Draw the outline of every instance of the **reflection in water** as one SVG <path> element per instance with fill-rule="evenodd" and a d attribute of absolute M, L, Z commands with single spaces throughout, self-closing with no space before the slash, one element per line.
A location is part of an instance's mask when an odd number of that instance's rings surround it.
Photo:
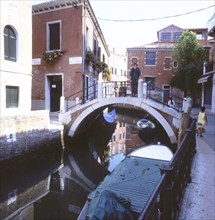
<path fill-rule="evenodd" d="M 66 148 L 63 152 L 59 146 L 53 147 L 45 152 L 34 154 L 31 158 L 27 157 L 17 163 L 17 161 L 1 165 L 0 174 L 1 181 L 0 190 L 0 219 L 7 219 L 76 219 L 78 216 L 86 200 L 87 196 L 103 179 L 109 172 L 113 170 L 120 161 L 128 154 L 141 146 L 159 142 L 171 146 L 168 137 L 159 122 L 145 112 L 136 110 L 135 111 L 123 110 L 117 107 L 116 112 L 117 112 L 116 123 L 109 123 L 105 121 L 102 114 L 98 115 L 87 132 L 74 138 L 70 138 L 66 139 Z M 156 128 L 154 133 L 145 135 L 143 131 L 137 126 L 137 121 L 143 118 L 147 118 L 155 124 Z"/>
<path fill-rule="evenodd" d="M 123 158 L 131 152 L 136 149 L 142 146 L 152 144 L 156 144 L 159 142 L 164 145 L 171 146 L 170 141 L 165 131 L 157 120 L 152 116 L 142 110 L 140 111 L 136 110 L 136 111 L 127 110 L 118 108 L 117 111 L 117 124 L 116 129 L 112 136 L 111 140 L 109 143 L 110 149 L 110 165 L 108 169 L 111 171 Z M 142 129 L 136 125 L 141 118 L 145 118 L 151 121 L 155 126 L 154 130 L 149 130 Z M 114 163 L 114 165 L 111 164 Z"/>
<path fill-rule="evenodd" d="M 49 192 L 50 188 L 50 184 L 51 174 L 60 168 L 61 162 L 62 151 L 57 149 L 51 149 L 32 155 L 27 158 L 23 158 L 9 162 L 5 163 L 1 161 L 0 178 L 0 219 L 12 219 L 16 216 L 26 216 L 32 220 L 34 215 L 33 210 L 33 204 L 39 199 L 44 196 Z"/>

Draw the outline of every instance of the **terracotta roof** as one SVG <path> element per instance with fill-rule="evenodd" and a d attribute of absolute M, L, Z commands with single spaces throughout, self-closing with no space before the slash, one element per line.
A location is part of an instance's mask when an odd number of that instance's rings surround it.
<path fill-rule="evenodd" d="M 154 42 L 149 44 L 148 44 L 140 46 L 139 46 L 128 48 L 126 49 L 157 49 L 155 50 L 160 49 L 173 49 L 175 47 L 176 43 L 170 42 L 171 43 L 165 42 Z"/>
<path fill-rule="evenodd" d="M 53 1 L 49 1 L 35 5 L 32 6 L 32 13 L 34 14 L 46 12 L 52 10 L 60 9 L 65 8 L 72 7 L 76 7 L 77 5 L 82 3 L 82 0 L 51 0 Z"/>

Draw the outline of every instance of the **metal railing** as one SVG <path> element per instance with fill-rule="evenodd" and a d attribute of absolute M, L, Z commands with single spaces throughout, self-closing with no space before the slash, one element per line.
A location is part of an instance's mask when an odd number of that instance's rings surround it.
<path fill-rule="evenodd" d="M 170 93 L 170 91 L 153 86 L 154 87 L 148 86 L 147 85 L 147 90 L 145 95 L 146 97 L 151 99 L 162 104 L 163 105 L 168 106 L 168 100 L 169 96 L 171 96 L 175 103 L 175 107 L 168 107 L 174 109 L 179 112 L 182 112 L 183 104 L 183 98 L 180 97 L 173 93 Z M 94 99 L 98 98 L 98 87 L 99 85 L 96 81 L 96 83 L 90 86 L 84 90 L 79 91 L 65 98 L 65 107 L 66 111 L 67 111 L 77 106 L 85 103 Z M 109 81 L 107 82 L 102 82 L 102 98 L 119 97 L 131 96 L 131 82 L 129 81 Z"/>
<path fill-rule="evenodd" d="M 103 82 L 103 97 L 106 98 L 111 97 L 115 97 L 130 96 L 131 95 L 130 82 L 131 81 L 110 81 L 106 82 Z"/>
<path fill-rule="evenodd" d="M 159 220 L 166 219 L 171 220 L 176 219 L 179 213 L 181 203 L 186 185 L 191 182 L 191 168 L 193 157 L 196 151 L 196 141 L 195 137 L 196 129 L 196 120 L 193 118 L 190 128 L 186 130 L 186 133 L 182 141 L 174 155 L 168 166 L 161 166 L 160 169 L 161 173 L 161 177 L 160 181 L 143 210 L 138 219 L 140 220 L 145 219 L 155 219 Z"/>
<path fill-rule="evenodd" d="M 172 93 L 168 90 L 163 89 L 153 86 L 153 88 L 148 88 L 147 91 L 147 98 L 149 98 L 158 102 L 164 105 L 168 106 L 168 104 L 169 97 L 173 97 L 172 98 L 175 103 L 175 106 L 173 107 L 169 107 L 174 109 L 180 112 L 182 111 L 183 103 L 183 98 L 180 97 L 173 93 Z"/>
<path fill-rule="evenodd" d="M 97 82 L 87 88 L 83 90 L 81 90 L 65 98 L 65 105 L 66 111 L 67 111 L 75 107 L 83 104 L 89 101 L 91 101 L 97 98 L 98 96 L 98 84 Z"/>

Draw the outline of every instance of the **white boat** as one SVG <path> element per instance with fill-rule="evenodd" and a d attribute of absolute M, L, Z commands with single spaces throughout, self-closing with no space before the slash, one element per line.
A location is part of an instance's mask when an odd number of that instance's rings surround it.
<path fill-rule="evenodd" d="M 141 119 L 137 122 L 137 126 L 142 129 L 147 129 L 145 128 L 154 129 L 155 128 L 155 124 L 149 120 L 144 118 Z"/>

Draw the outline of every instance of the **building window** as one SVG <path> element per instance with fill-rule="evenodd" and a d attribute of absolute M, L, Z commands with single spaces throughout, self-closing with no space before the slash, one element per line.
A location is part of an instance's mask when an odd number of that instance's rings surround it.
<path fill-rule="evenodd" d="M 155 78 L 153 77 L 145 77 L 145 81 L 147 84 L 147 90 L 154 90 L 155 88 Z"/>
<path fill-rule="evenodd" d="M 164 68 L 166 70 L 172 69 L 171 68 L 171 58 L 165 57 Z"/>
<path fill-rule="evenodd" d="M 101 47 L 98 46 L 97 50 L 99 50 L 97 52 L 97 56 L 100 61 L 101 59 Z M 103 56 L 102 59 L 104 58 Z"/>
<path fill-rule="evenodd" d="M 197 33 L 196 35 L 196 39 L 199 40 L 204 40 L 204 35 L 201 33 Z"/>
<path fill-rule="evenodd" d="M 53 50 L 61 50 L 61 22 L 57 21 L 59 22 L 52 22 L 47 24 L 47 29 L 48 27 L 47 34 L 47 49 L 48 51 Z"/>
<path fill-rule="evenodd" d="M 156 65 L 156 53 L 154 52 L 146 52 L 146 62 L 145 60 L 146 65 Z"/>
<path fill-rule="evenodd" d="M 112 137 L 112 141 L 115 142 L 116 140 L 116 138 L 115 133 Z"/>
<path fill-rule="evenodd" d="M 170 42 L 171 40 L 171 33 L 169 32 L 163 32 L 165 33 L 161 33 L 161 41 Z"/>
<path fill-rule="evenodd" d="M 173 35 L 173 41 L 175 42 L 179 41 L 180 35 L 181 37 L 182 32 L 174 32 Z"/>
<path fill-rule="evenodd" d="M 178 67 L 178 62 L 176 61 L 173 62 L 173 67 L 176 68 Z"/>
<path fill-rule="evenodd" d="M 114 73 L 114 69 L 115 68 L 111 67 L 111 72 L 113 76 Z"/>
<path fill-rule="evenodd" d="M 86 46 L 86 51 L 89 51 L 89 29 L 90 28 L 86 27 L 86 43 L 85 48 Z"/>
<path fill-rule="evenodd" d="M 97 53 L 98 43 L 95 37 L 93 39 L 93 52 L 96 57 L 97 55 Z"/>
<path fill-rule="evenodd" d="M 19 87 L 13 86 L 6 86 L 6 108 L 17 108 L 18 106 L 19 91 Z"/>
<path fill-rule="evenodd" d="M 16 43 L 17 39 L 15 33 L 12 28 L 8 25 L 4 28 L 4 59 L 7 60 L 11 61 L 16 62 L 16 53 L 17 41 Z"/>

